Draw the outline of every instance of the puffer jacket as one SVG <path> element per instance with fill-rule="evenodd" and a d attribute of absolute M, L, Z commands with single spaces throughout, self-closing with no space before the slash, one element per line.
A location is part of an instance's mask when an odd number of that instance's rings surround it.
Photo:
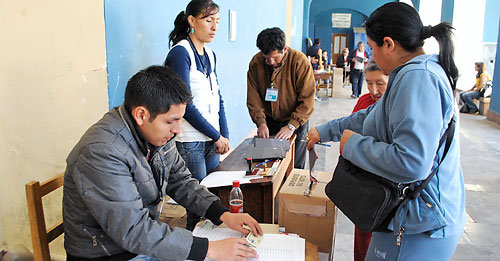
<path fill-rule="evenodd" d="M 208 239 L 194 237 L 190 231 L 180 228 L 171 228 L 165 223 L 157 221 L 159 214 L 157 208 L 163 191 L 180 204 L 198 215 L 204 216 L 219 224 L 220 215 L 227 210 L 220 202 L 218 198 L 192 178 L 182 159 L 177 152 L 173 139 L 163 146 L 150 149 L 127 110 L 122 104 L 106 113 L 101 120 L 89 128 L 67 158 L 63 195 L 63 216 L 65 236 L 65 248 L 69 257 L 100 258 L 104 259 L 125 253 L 143 254 L 166 260 L 204 259 L 208 246 Z"/>

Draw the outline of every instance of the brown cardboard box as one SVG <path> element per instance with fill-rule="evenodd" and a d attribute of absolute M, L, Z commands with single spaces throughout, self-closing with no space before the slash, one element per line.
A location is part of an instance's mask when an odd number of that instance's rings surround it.
<path fill-rule="evenodd" d="M 279 193 L 279 227 L 285 227 L 286 232 L 291 233 L 295 233 L 318 246 L 319 252 L 330 253 L 332 246 L 332 241 L 335 235 L 335 208 L 333 203 L 326 195 L 324 191 L 327 183 L 331 180 L 333 173 L 323 172 L 315 172 L 315 176 L 317 177 L 319 182 L 314 185 L 309 196 L 305 196 L 304 191 L 310 186 L 309 170 L 293 169 Z"/>

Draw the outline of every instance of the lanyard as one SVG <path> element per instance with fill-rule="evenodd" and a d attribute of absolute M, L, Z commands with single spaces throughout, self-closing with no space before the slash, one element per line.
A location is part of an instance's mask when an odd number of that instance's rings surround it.
<path fill-rule="evenodd" d="M 274 83 L 276 79 L 283 69 L 285 65 L 286 61 L 288 57 L 287 55 L 284 59 L 286 60 L 282 61 L 282 64 L 279 70 L 275 75 L 274 78 L 271 79 L 271 87 L 273 90 L 274 86 Z M 273 71 L 274 73 L 274 70 Z"/>
<path fill-rule="evenodd" d="M 202 66 L 204 73 L 205 76 L 209 79 L 210 87 L 213 95 L 213 90 L 211 78 L 211 73 L 208 73 L 208 71 L 203 62 L 200 55 L 197 51 L 190 37 L 187 37 L 189 43 L 195 55 L 195 56 Z M 204 48 L 204 53 L 203 55 L 206 61 L 210 62 L 209 58 Z"/>

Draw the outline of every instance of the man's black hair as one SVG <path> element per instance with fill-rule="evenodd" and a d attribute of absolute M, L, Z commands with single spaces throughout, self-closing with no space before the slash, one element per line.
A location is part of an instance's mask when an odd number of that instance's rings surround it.
<path fill-rule="evenodd" d="M 152 121 L 160 114 L 168 113 L 171 105 L 191 103 L 192 97 L 190 92 L 184 81 L 174 71 L 167 67 L 163 66 L 154 65 L 140 71 L 130 78 L 127 84 L 125 92 L 125 97 L 124 106 L 130 111 L 136 107 L 143 106 L 147 108 L 151 115 L 150 121 Z"/>
<path fill-rule="evenodd" d="M 277 27 L 272 27 L 274 28 L 269 28 L 264 30 L 260 32 L 257 38 L 257 47 L 261 50 L 264 55 L 269 55 L 267 54 L 274 52 L 272 51 L 278 50 L 281 54 L 285 46 L 285 33 L 281 29 Z"/>
<path fill-rule="evenodd" d="M 320 38 L 315 38 L 314 41 L 314 45 L 319 45 L 321 42 Z"/>

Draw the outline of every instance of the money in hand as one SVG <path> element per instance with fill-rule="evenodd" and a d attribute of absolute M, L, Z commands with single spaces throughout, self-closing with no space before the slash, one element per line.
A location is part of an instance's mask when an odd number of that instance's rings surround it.
<path fill-rule="evenodd" d="M 246 239 L 249 243 L 251 246 L 256 247 L 259 245 L 262 239 L 262 236 L 258 236 L 254 235 L 252 231 L 246 236 Z"/>

